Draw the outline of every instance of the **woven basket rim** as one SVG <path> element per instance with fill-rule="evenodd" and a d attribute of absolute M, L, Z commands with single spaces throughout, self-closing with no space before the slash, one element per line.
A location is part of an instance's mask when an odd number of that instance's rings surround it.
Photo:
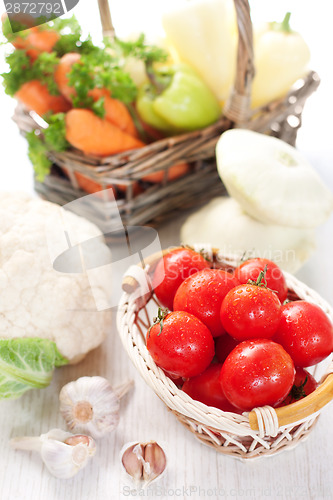
<path fill-rule="evenodd" d="M 153 390 L 172 411 L 179 412 L 185 416 L 198 422 L 207 427 L 241 436 L 250 436 L 258 440 L 258 432 L 251 429 L 249 423 L 249 412 L 245 412 L 241 415 L 223 411 L 206 405 L 193 399 L 176 386 L 155 363 L 148 351 L 142 338 L 135 325 L 135 314 L 140 308 L 131 299 L 132 293 L 124 292 L 122 296 L 117 316 L 118 331 L 123 344 L 136 368 Z M 287 281 L 288 289 L 296 292 L 298 297 L 319 305 L 328 315 L 333 323 L 333 309 L 316 291 L 287 272 L 283 271 Z M 292 428 L 303 422 L 314 420 L 320 413 L 322 409 L 310 416 L 286 426 L 279 427 L 279 432 Z M 239 256 L 234 259 L 229 255 L 225 264 L 230 265 L 239 263 Z M 325 373 L 326 376 L 333 371 L 332 365 Z M 330 355 L 325 361 L 333 360 Z"/>
<path fill-rule="evenodd" d="M 238 125 L 222 114 L 218 120 L 209 126 L 189 132 L 162 138 L 147 144 L 141 148 L 126 151 L 103 157 L 88 155 L 73 147 L 63 152 L 50 151 L 54 158 L 63 162 L 68 161 L 69 165 L 73 161 L 77 169 L 92 174 L 92 178 L 98 179 L 107 170 L 111 169 L 117 172 L 129 162 L 134 165 L 134 171 L 136 164 L 140 167 L 141 163 L 146 164 L 145 160 L 156 154 L 162 154 L 178 147 L 182 149 L 192 143 L 201 143 L 206 146 L 207 141 L 215 141 L 225 131 Z M 303 85 L 299 84 L 290 88 L 289 92 L 283 97 L 265 105 L 258 109 L 252 110 L 248 121 L 242 124 L 242 128 L 246 128 L 263 133 L 267 131 L 272 122 L 277 122 L 295 113 L 295 109 L 302 108 L 307 98 L 316 90 L 320 83 L 320 78 L 315 71 L 309 70 L 303 78 Z M 28 110 L 23 103 L 17 102 L 13 118 L 23 133 L 26 133 L 25 126 L 31 129 L 42 131 L 47 127 L 47 123 L 36 112 Z M 144 167 L 146 173 L 151 173 L 161 168 L 157 166 L 151 166 L 150 168 Z M 188 155 L 185 150 L 184 157 Z"/>

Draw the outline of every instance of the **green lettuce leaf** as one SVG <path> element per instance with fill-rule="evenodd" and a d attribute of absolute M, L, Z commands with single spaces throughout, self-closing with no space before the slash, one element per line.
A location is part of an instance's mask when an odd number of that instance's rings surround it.
<path fill-rule="evenodd" d="M 18 398 L 25 392 L 30 389 L 37 388 L 45 388 L 50 384 L 55 366 L 59 367 L 68 363 L 68 360 L 63 357 L 59 352 L 55 343 L 47 339 L 35 338 L 15 338 L 17 339 L 0 340 L 0 399 Z"/>

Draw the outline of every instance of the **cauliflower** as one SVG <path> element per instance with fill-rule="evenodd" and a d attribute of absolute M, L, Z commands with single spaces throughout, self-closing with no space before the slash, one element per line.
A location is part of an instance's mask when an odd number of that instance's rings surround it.
<path fill-rule="evenodd" d="M 4 351 L 4 347 L 12 349 L 12 345 L 8 341 L 20 339 L 38 339 L 37 357 L 42 358 L 40 347 L 50 342 L 55 343 L 55 367 L 61 358 L 73 363 L 80 361 L 91 349 L 96 348 L 103 340 L 110 326 L 111 314 L 109 310 L 98 311 L 95 304 L 96 297 L 105 298 L 108 292 L 103 283 L 96 285 L 94 290 L 85 272 L 67 273 L 57 271 L 53 267 L 53 257 L 48 236 L 53 229 L 52 220 L 56 220 L 60 212 L 65 212 L 65 223 L 77 236 L 77 240 L 82 242 L 101 235 L 97 227 L 85 219 L 62 209 L 57 205 L 20 193 L 2 193 L 0 200 L 0 332 L 0 356 Z M 0 390 L 3 375 L 0 362 Z"/>

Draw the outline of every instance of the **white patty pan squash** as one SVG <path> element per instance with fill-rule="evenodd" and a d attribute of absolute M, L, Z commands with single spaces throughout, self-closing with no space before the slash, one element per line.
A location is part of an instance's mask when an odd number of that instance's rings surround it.
<path fill-rule="evenodd" d="M 315 170 L 299 151 L 282 140 L 255 132 L 241 129 L 231 129 L 222 134 L 217 144 L 216 153 L 218 172 L 229 194 L 237 200 L 248 214 L 260 221 L 265 223 L 298 228 L 313 228 L 325 222 L 333 211 L 333 196 L 329 189 L 324 184 Z"/>
<path fill-rule="evenodd" d="M 65 226 L 72 234 L 77 234 L 77 241 L 71 241 L 75 245 L 78 241 L 82 242 L 101 235 L 99 229 L 93 224 L 85 219 L 63 209 L 55 204 L 20 193 L 1 193 L 0 204 L 0 339 L 28 339 L 33 338 L 48 339 L 54 342 L 60 354 L 71 363 L 78 362 L 91 350 L 102 343 L 110 327 L 111 319 L 110 310 L 98 311 L 95 304 L 96 296 L 104 297 L 108 293 L 103 283 L 97 284 L 95 291 L 89 281 L 86 273 L 82 272 L 65 273 L 54 270 L 46 231 L 51 232 L 56 230 L 47 221 L 55 220 L 61 211 Z M 103 240 L 101 244 L 107 248 Z"/>
<path fill-rule="evenodd" d="M 181 240 L 183 244 L 208 244 L 220 250 L 222 255 L 236 255 L 248 257 L 256 256 L 270 259 L 274 261 L 286 271 L 294 273 L 300 268 L 311 255 L 316 248 L 313 230 L 292 228 L 281 226 L 264 224 L 246 214 L 236 200 L 228 197 L 218 197 L 196 212 L 188 217 L 181 230 Z"/>

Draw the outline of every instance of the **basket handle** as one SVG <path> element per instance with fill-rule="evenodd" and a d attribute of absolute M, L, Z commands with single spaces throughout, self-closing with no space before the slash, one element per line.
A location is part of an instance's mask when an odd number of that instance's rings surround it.
<path fill-rule="evenodd" d="M 333 399 L 333 373 L 330 373 L 325 379 L 317 388 L 316 390 L 304 398 L 296 402 L 286 406 L 275 409 L 279 427 L 288 425 L 301 420 L 305 419 L 320 410 Z M 255 411 L 252 410 L 249 414 L 249 422 L 252 430 L 259 430 L 258 420 Z"/>
<path fill-rule="evenodd" d="M 251 86 L 255 71 L 254 66 L 253 40 L 252 23 L 250 13 L 250 8 L 248 0 L 234 0 L 237 17 L 238 33 L 238 44 L 237 61 L 235 83 L 230 95 L 224 107 L 223 113 L 230 120 L 238 124 L 244 123 L 248 120 L 250 112 L 251 92 Z"/>
<path fill-rule="evenodd" d="M 110 9 L 109 2 L 108 0 L 98 0 L 98 4 L 100 15 L 103 33 L 103 37 L 107 37 L 111 39 L 114 39 L 115 35 L 115 30 L 112 21 Z"/>
<path fill-rule="evenodd" d="M 136 279 L 132 276 L 126 276 L 126 274 L 123 278 L 122 283 L 122 290 L 127 293 L 130 294 L 134 292 L 139 285 L 139 284 Z M 169 250 L 170 249 L 165 249 L 163 250 L 155 253 L 147 258 L 144 259 L 144 261 L 145 265 L 149 265 L 150 267 L 151 268 L 158 263 L 158 262 Z M 137 263 L 138 267 L 142 267 L 141 263 Z"/>

